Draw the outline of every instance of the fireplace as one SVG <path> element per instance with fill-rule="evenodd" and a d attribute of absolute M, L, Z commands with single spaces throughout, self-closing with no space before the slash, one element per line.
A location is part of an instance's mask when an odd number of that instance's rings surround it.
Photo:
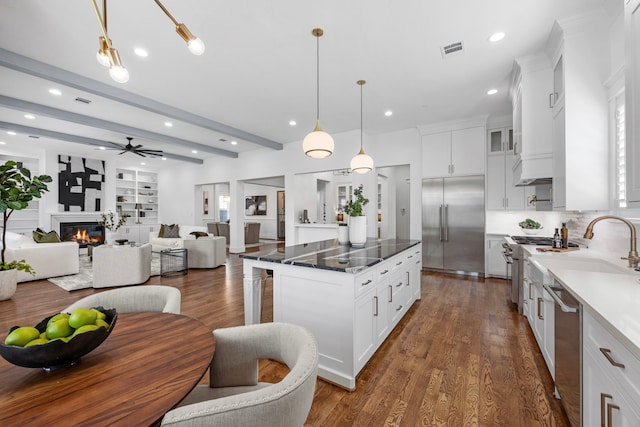
<path fill-rule="evenodd" d="M 88 244 L 102 244 L 105 240 L 105 235 L 104 226 L 99 224 L 98 222 L 64 222 L 60 224 L 60 237 L 62 241 L 76 241 L 80 246 L 80 248 L 86 248 Z"/>

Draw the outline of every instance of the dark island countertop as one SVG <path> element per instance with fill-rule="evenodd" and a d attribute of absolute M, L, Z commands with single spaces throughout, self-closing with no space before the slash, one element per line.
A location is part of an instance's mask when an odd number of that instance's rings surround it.
<path fill-rule="evenodd" d="M 245 259 L 262 261 L 350 273 L 357 273 L 397 254 L 409 248 L 420 244 L 420 240 L 394 239 L 381 240 L 369 238 L 363 248 L 355 248 L 348 245 L 339 245 L 337 239 L 326 240 L 264 251 L 241 254 L 240 257 Z"/>

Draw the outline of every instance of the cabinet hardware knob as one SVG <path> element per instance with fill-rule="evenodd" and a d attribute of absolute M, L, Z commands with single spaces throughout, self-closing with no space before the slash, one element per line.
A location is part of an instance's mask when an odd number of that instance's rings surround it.
<path fill-rule="evenodd" d="M 612 416 L 613 409 L 620 410 L 620 407 L 617 405 L 611 404 L 607 404 L 607 427 L 613 427 Z"/>
<path fill-rule="evenodd" d="M 399 262 L 397 262 L 396 265 L 397 266 L 401 265 L 403 262 L 401 261 Z"/>
<path fill-rule="evenodd" d="M 625 369 L 625 365 L 614 360 L 610 353 L 611 353 L 612 350 L 607 348 L 598 348 L 605 357 L 613 366 Z"/>
<path fill-rule="evenodd" d="M 361 282 L 361 286 L 364 286 L 362 287 L 366 286 L 372 282 L 372 280 L 370 279 L 366 281 L 362 283 Z"/>
<path fill-rule="evenodd" d="M 402 310 L 403 306 L 401 305 L 397 307 L 396 310 L 397 311 L 398 311 Z"/>
<path fill-rule="evenodd" d="M 380 273 L 382 275 L 388 273 L 388 270 L 386 269 Z"/>
<path fill-rule="evenodd" d="M 377 317 L 378 315 L 378 297 L 376 296 L 374 296 L 374 316 Z"/>
<path fill-rule="evenodd" d="M 540 320 L 544 320 L 544 318 L 541 313 L 541 303 L 543 300 L 542 298 L 538 297 L 537 299 L 537 303 L 538 317 Z"/>

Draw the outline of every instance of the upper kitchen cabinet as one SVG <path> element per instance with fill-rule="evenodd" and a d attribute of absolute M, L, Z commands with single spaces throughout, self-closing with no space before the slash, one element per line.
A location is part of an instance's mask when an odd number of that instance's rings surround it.
<path fill-rule="evenodd" d="M 606 19 L 600 12 L 579 16 L 556 22 L 549 37 L 547 52 L 552 61 L 554 72 L 553 92 L 548 93 L 548 101 L 552 116 L 553 172 L 553 210 L 605 210 L 610 208 L 609 149 L 607 92 L 603 83 L 609 75 L 608 58 Z"/>
<path fill-rule="evenodd" d="M 515 59 L 511 76 L 510 89 L 513 111 L 513 152 L 515 159 L 513 166 L 513 183 L 518 186 L 549 182 L 552 176 L 551 112 L 549 105 L 549 94 L 553 89 L 553 73 L 547 56 L 544 53 Z"/>
<path fill-rule="evenodd" d="M 487 210 L 524 210 L 526 207 L 526 198 L 525 189 L 529 187 L 515 187 L 513 181 L 513 165 L 515 164 L 513 130 L 511 127 L 506 127 L 487 130 L 487 170 L 486 174 L 487 192 Z"/>
<path fill-rule="evenodd" d="M 626 167 L 627 181 L 627 203 L 629 207 L 640 208 L 640 123 L 637 118 L 640 114 L 640 0 L 626 0 L 625 9 L 625 48 L 626 52 L 625 75 L 625 111 L 627 159 Z"/>
<path fill-rule="evenodd" d="M 485 173 L 485 126 L 475 126 L 467 128 L 433 133 L 423 131 L 422 142 L 422 155 L 423 177 L 436 177 L 482 175 Z"/>

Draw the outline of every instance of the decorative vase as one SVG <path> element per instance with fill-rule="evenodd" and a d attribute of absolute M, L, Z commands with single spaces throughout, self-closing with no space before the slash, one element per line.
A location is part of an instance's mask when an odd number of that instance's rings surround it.
<path fill-rule="evenodd" d="M 0 302 L 11 298 L 15 294 L 17 287 L 17 269 L 12 269 L 10 270 L 4 270 L 0 271 Z"/>
<path fill-rule="evenodd" d="M 367 239 L 367 216 L 353 216 L 349 218 L 349 239 L 351 246 L 356 247 L 364 247 Z"/>
<path fill-rule="evenodd" d="M 118 239 L 118 233 L 115 231 L 105 229 L 105 244 L 111 244 L 111 245 L 115 244 L 115 240 Z"/>
<path fill-rule="evenodd" d="M 349 243 L 349 228 L 347 224 L 343 223 L 339 223 L 338 226 L 338 243 L 341 245 L 345 245 Z"/>

